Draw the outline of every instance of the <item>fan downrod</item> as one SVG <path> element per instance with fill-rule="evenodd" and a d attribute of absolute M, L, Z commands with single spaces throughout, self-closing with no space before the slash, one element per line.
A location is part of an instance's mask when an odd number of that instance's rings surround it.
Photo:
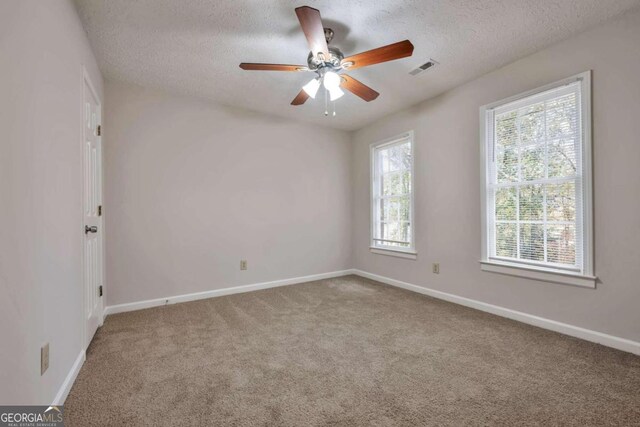
<path fill-rule="evenodd" d="M 324 30 L 324 34 L 327 45 L 328 44 L 331 42 L 334 36 L 334 31 L 330 28 L 326 28 L 325 26 Z"/>

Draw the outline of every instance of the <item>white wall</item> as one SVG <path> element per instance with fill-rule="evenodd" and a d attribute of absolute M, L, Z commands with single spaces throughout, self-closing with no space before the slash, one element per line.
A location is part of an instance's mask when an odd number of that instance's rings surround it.
<path fill-rule="evenodd" d="M 111 305 L 347 269 L 351 267 L 351 202 L 349 133 L 308 125 L 238 109 L 220 106 L 204 100 L 171 95 L 122 83 L 106 82 L 105 136 L 107 267 L 107 304 Z M 248 271 L 239 271 L 240 259 L 248 259 Z"/>
<path fill-rule="evenodd" d="M 636 13 L 580 35 L 511 64 L 442 95 L 396 114 L 356 132 L 353 147 L 354 222 L 353 237 L 353 259 L 355 268 L 399 280 L 640 342 L 640 189 L 640 14 Z M 600 282 L 594 290 L 517 278 L 480 271 L 480 238 L 479 107 L 589 69 L 593 70 L 593 110 L 595 237 L 595 269 Z M 369 144 L 411 129 L 415 131 L 417 261 L 369 253 Z M 431 274 L 432 262 L 440 262 L 440 275 Z M 427 72 L 419 78 L 430 78 Z"/>
<path fill-rule="evenodd" d="M 84 64 L 98 90 L 102 94 L 102 79 L 73 5 L 66 0 L 3 0 L 0 5 L 0 283 L 2 294 L 0 302 L 0 404 L 50 404 L 82 349 L 82 208 L 81 202 L 82 182 L 82 113 L 83 69 Z M 40 377 L 40 346 L 46 342 L 50 342 L 50 368 Z"/>

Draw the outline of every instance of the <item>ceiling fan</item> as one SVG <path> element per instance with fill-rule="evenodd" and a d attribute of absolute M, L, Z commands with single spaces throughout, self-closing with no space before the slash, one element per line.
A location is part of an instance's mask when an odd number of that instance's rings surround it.
<path fill-rule="evenodd" d="M 344 73 L 344 70 L 350 70 L 407 57 L 412 55 L 414 47 L 410 41 L 406 40 L 346 57 L 338 48 L 328 45 L 332 40 L 334 33 L 329 27 L 324 29 L 319 10 L 306 6 L 294 9 L 311 50 L 308 56 L 306 66 L 300 65 L 271 64 L 259 63 L 241 63 L 239 67 L 245 70 L 270 71 L 289 71 L 293 72 L 308 71 L 316 72 L 317 76 L 306 84 L 293 100 L 290 105 L 303 105 L 309 97 L 314 98 L 322 85 L 325 89 L 325 94 L 333 101 L 345 95 L 341 88 L 349 91 L 368 102 L 377 98 L 379 93 L 352 77 Z M 329 113 L 325 110 L 325 116 Z"/>

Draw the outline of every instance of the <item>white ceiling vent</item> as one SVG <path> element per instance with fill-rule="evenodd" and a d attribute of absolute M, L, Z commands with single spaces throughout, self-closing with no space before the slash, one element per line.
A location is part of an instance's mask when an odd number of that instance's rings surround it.
<path fill-rule="evenodd" d="M 438 62 L 432 59 L 429 59 L 429 61 L 421 65 L 415 69 L 409 72 L 410 75 L 416 75 L 439 64 Z"/>

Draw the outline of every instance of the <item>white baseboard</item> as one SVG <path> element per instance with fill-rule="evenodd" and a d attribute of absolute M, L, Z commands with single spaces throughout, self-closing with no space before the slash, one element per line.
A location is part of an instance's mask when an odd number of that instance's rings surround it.
<path fill-rule="evenodd" d="M 587 329 L 536 316 L 475 300 L 427 288 L 356 269 L 352 269 L 351 273 L 363 277 L 397 287 L 476 309 L 514 320 L 564 334 L 624 351 L 640 355 L 640 342 L 634 341 Z"/>
<path fill-rule="evenodd" d="M 312 275 L 260 283 L 224 288 L 201 292 L 154 299 L 116 305 L 104 307 L 104 316 L 117 313 L 132 311 L 170 304 L 199 300 L 204 299 L 271 288 L 313 281 L 343 276 L 354 273 L 352 269 Z"/>
<path fill-rule="evenodd" d="M 83 364 L 86 359 L 86 354 L 84 350 L 80 352 L 80 353 L 72 366 L 63 383 L 59 389 L 53 401 L 52 405 L 59 406 L 63 405 L 72 387 Z"/>

